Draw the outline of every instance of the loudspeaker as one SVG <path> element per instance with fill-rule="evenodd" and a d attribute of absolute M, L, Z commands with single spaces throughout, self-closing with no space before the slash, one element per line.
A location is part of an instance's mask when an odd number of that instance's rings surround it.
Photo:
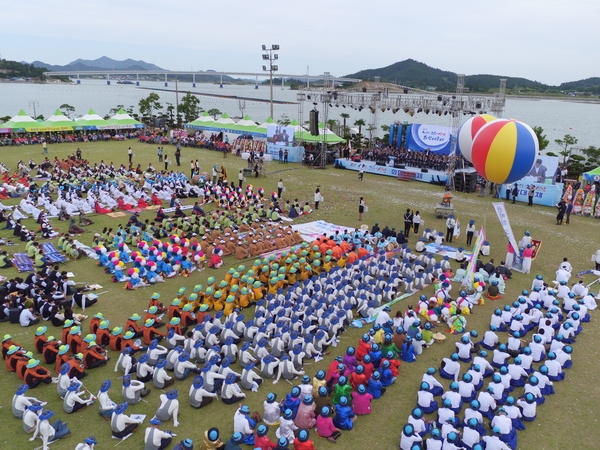
<path fill-rule="evenodd" d="M 477 177 L 477 173 L 468 173 L 456 172 L 454 178 L 454 182 L 456 191 L 471 193 L 476 191 Z"/>
<path fill-rule="evenodd" d="M 310 134 L 314 136 L 318 136 L 319 134 L 319 112 L 316 110 L 312 110 L 310 111 L 309 124 Z"/>

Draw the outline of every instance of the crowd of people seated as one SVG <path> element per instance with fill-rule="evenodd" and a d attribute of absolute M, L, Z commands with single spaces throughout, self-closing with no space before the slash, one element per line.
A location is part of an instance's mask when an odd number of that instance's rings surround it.
<path fill-rule="evenodd" d="M 28 133 L 13 135 L 8 135 L 0 140 L 0 146 L 33 145 L 41 144 L 44 141 L 51 144 L 66 143 L 104 141 L 133 139 L 137 137 L 140 132 L 135 130 L 112 130 L 108 131 L 86 132 L 40 133 Z"/>
<path fill-rule="evenodd" d="M 382 165 L 402 165 L 424 169 L 443 171 L 447 170 L 451 161 L 451 155 L 446 155 L 438 154 L 429 150 L 423 151 L 410 150 L 410 149 L 387 146 L 373 149 L 362 155 L 362 159 L 374 161 Z M 456 155 L 455 167 L 460 168 L 473 166 L 470 162 L 464 159 L 461 155 Z"/>

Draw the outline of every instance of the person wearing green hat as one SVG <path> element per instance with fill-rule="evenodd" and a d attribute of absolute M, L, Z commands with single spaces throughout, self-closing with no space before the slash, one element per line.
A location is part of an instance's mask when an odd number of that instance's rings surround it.
<path fill-rule="evenodd" d="M 139 314 L 135 313 L 136 314 L 131 315 L 127 321 L 126 322 L 125 329 L 131 331 L 135 333 L 135 337 L 141 337 L 143 334 L 144 327 L 139 325 L 139 324 L 142 319 L 142 318 Z"/>
<path fill-rule="evenodd" d="M 149 345 L 152 340 L 156 339 L 162 339 L 166 337 L 166 335 L 158 330 L 155 326 L 155 322 L 153 319 L 149 319 L 144 322 L 143 335 L 143 341 L 145 345 Z"/>
<path fill-rule="evenodd" d="M 26 366 L 24 377 L 25 383 L 31 388 L 35 388 L 41 383 L 49 384 L 53 382 L 52 373 L 47 369 L 39 365 L 40 361 L 35 359 L 30 359 Z"/>

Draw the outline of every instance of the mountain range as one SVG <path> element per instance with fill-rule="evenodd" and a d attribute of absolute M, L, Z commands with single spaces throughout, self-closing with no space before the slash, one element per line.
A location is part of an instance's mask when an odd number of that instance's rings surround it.
<path fill-rule="evenodd" d="M 104 56 L 93 60 L 78 59 L 66 65 L 53 65 L 39 61 L 33 61 L 31 64 L 35 67 L 40 68 L 44 68 L 51 71 L 82 71 L 86 70 L 91 71 L 105 70 L 109 71 L 114 70 L 133 70 L 137 71 L 154 70 L 164 70 L 161 68 L 153 64 L 140 60 L 127 59 L 122 61 L 115 60 L 108 57 Z"/>
<path fill-rule="evenodd" d="M 457 74 L 431 67 L 421 62 L 411 59 L 407 59 L 382 68 L 361 70 L 355 73 L 346 75 L 347 77 L 358 78 L 368 81 L 373 81 L 375 77 L 380 77 L 380 81 L 397 84 L 404 86 L 429 90 L 451 92 L 456 90 Z M 596 95 L 600 94 L 600 77 L 595 77 L 575 81 L 565 82 L 557 86 L 548 85 L 540 82 L 519 77 L 483 74 L 465 76 L 465 87 L 471 92 L 486 92 L 493 91 L 498 89 L 501 78 L 507 78 L 507 94 L 515 92 L 523 93 L 527 91 L 546 93 L 556 93 L 570 91 L 583 92 Z"/>
<path fill-rule="evenodd" d="M 372 69 L 366 69 L 344 76 L 354 78 L 359 78 L 366 81 L 372 81 L 378 76 L 381 82 L 386 82 L 414 88 L 436 91 L 452 92 L 456 89 L 457 73 L 434 68 L 413 59 L 407 59 L 384 67 Z M 502 75 L 483 74 L 465 75 L 465 87 L 469 92 L 480 93 L 487 93 L 497 91 L 501 78 L 507 78 L 507 94 L 516 93 L 525 94 L 529 92 L 534 93 L 555 94 L 573 92 L 591 95 L 600 95 L 600 77 L 594 77 L 581 80 L 564 82 L 557 86 L 548 85 L 537 81 L 525 78 Z M 78 59 L 66 65 L 53 65 L 39 61 L 23 64 L 52 71 L 101 71 L 124 70 L 138 71 L 155 70 L 165 70 L 154 64 L 139 60 L 128 59 L 120 61 L 104 56 L 94 60 Z M 223 76 L 223 81 L 232 82 L 241 80 Z M 218 81 L 218 77 L 214 76 L 205 81 Z"/>

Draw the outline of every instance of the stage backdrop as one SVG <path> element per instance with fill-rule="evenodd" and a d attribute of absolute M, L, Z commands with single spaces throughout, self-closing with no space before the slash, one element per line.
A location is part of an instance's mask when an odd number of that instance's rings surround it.
<path fill-rule="evenodd" d="M 451 146 L 451 128 L 449 127 L 423 124 L 411 124 L 407 133 L 406 145 L 408 149 L 418 151 L 429 151 L 439 154 L 446 155 L 450 154 Z"/>
<path fill-rule="evenodd" d="M 288 151 L 288 162 L 302 162 L 305 150 L 305 147 L 288 147 L 280 146 L 275 144 L 267 143 L 267 149 L 266 154 L 273 156 L 273 160 L 279 160 L 279 150 Z"/>

